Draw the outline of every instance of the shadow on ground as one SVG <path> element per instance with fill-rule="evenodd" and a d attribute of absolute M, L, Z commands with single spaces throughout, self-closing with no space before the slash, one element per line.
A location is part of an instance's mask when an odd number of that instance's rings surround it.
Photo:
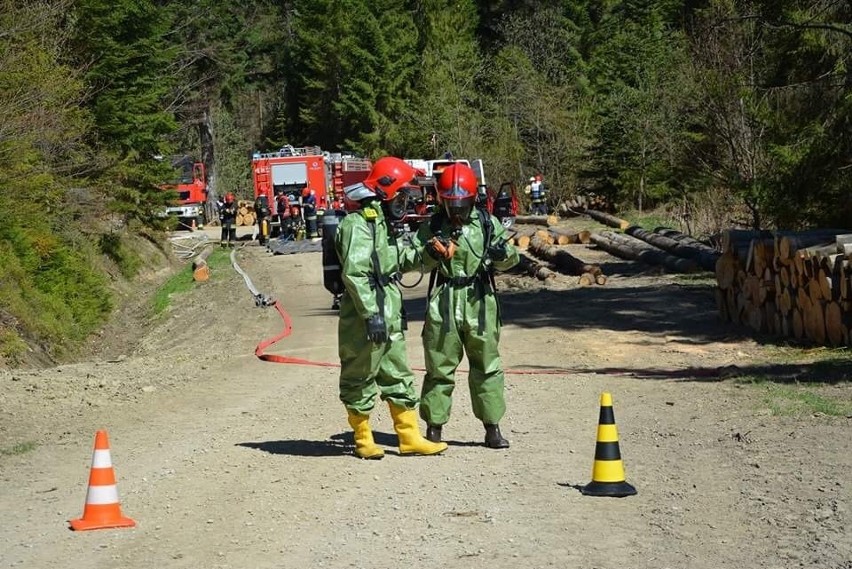
<path fill-rule="evenodd" d="M 674 283 L 667 283 L 656 286 L 619 287 L 590 287 L 562 290 L 499 290 L 504 325 L 513 325 L 525 328 L 551 327 L 566 330 L 594 330 L 599 329 L 644 332 L 658 336 L 667 335 L 682 336 L 696 344 L 729 340 L 739 341 L 750 336 L 741 331 L 734 330 L 719 321 L 711 286 L 702 285 L 685 285 Z M 409 321 L 422 321 L 425 311 L 425 297 L 420 296 L 404 300 Z"/>
<path fill-rule="evenodd" d="M 810 363 L 761 364 L 737 366 L 733 365 L 719 367 L 689 367 L 678 369 L 646 368 L 576 368 L 564 371 L 571 373 L 582 373 L 625 376 L 649 380 L 674 380 L 707 382 L 742 379 L 768 381 L 779 383 L 819 383 L 834 384 L 848 382 L 852 379 L 852 359 L 848 357 L 839 357 Z M 512 368 L 506 368 L 507 375 L 512 373 Z"/>

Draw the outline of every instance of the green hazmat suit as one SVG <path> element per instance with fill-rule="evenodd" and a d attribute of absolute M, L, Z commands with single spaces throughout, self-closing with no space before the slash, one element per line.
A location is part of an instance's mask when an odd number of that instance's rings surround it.
<path fill-rule="evenodd" d="M 485 424 L 498 424 L 505 412 L 504 377 L 498 349 L 501 326 L 498 303 L 490 274 L 492 270 L 507 270 L 519 262 L 519 252 L 507 239 L 505 229 L 496 218 L 474 208 L 466 222 L 458 229 L 453 227 L 443 213 L 436 213 L 432 222 L 422 224 L 404 255 L 403 270 L 411 270 L 422 261 L 425 270 L 437 269 L 434 288 L 429 299 L 422 336 L 427 370 L 421 392 L 420 416 L 430 425 L 441 426 L 447 422 L 451 413 L 455 372 L 466 353 L 470 366 L 468 381 L 474 415 Z M 425 244 L 437 233 L 456 242 L 456 249 L 452 259 L 437 261 L 425 252 Z M 505 259 L 495 260 L 487 251 L 489 246 L 500 247 L 505 246 Z M 490 220 L 491 236 L 486 244 L 486 229 L 483 218 L 486 214 Z"/>
<path fill-rule="evenodd" d="M 335 239 L 335 248 L 341 261 L 341 272 L 345 290 L 340 300 L 338 333 L 339 355 L 341 366 L 339 382 L 339 397 L 348 410 L 367 416 L 375 406 L 377 396 L 405 409 L 415 409 L 418 401 L 414 387 L 414 376 L 407 359 L 404 331 L 402 295 L 394 280 L 399 273 L 400 248 L 378 201 L 344 217 L 340 222 Z M 375 344 L 368 339 L 366 319 L 375 314 L 382 314 L 387 325 L 388 341 L 382 344 Z M 379 266 L 378 276 L 375 269 L 376 261 Z"/>

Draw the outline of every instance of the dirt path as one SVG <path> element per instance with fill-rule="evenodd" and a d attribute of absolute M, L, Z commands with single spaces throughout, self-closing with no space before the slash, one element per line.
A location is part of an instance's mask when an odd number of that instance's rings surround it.
<path fill-rule="evenodd" d="M 567 276 L 544 286 L 527 276 L 501 276 L 505 326 L 502 341 L 509 410 L 502 426 L 513 448 L 497 452 L 481 447 L 481 427 L 472 416 L 464 380 L 457 391 L 453 418 L 444 431 L 452 446 L 442 457 L 398 457 L 387 409 L 378 409 L 374 421 L 378 441 L 390 454 L 382 461 L 361 461 L 351 457 L 351 436 L 336 392 L 336 369 L 263 363 L 252 355 L 257 342 L 280 331 L 281 321 L 273 310 L 256 308 L 241 278 L 233 271 L 200 287 L 165 318 L 151 325 L 134 352 L 105 351 L 100 359 L 42 371 L 0 373 L 0 567 L 65 568 L 357 568 L 580 567 L 613 569 L 706 568 L 852 568 L 852 448 L 849 418 L 812 414 L 779 417 L 769 410 L 765 388 L 724 379 L 731 370 L 762 369 L 768 350 L 718 325 L 710 290 L 584 249 L 587 260 L 605 263 L 606 287 L 579 288 Z M 294 331 L 273 352 L 336 363 L 336 317 L 320 284 L 320 254 L 270 256 L 256 245 L 240 249 L 237 259 L 259 289 L 279 298 L 293 318 Z M 139 522 L 135 529 L 77 533 L 67 530 L 67 520 L 82 514 L 94 431 L 108 429 L 124 513 Z M 627 478 L 640 492 L 625 500 L 583 497 L 576 488 L 590 481 L 600 392 L 612 392 Z M 419 339 L 424 283 L 406 293 L 413 320 L 408 341 L 412 365 L 423 366 Z M 818 389 L 847 401 L 852 398 L 848 381 Z"/>

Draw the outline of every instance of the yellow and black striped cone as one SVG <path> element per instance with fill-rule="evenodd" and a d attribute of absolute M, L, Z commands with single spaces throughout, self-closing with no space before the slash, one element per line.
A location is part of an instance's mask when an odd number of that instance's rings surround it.
<path fill-rule="evenodd" d="M 612 405 L 612 397 L 610 393 L 603 392 L 600 399 L 600 413 L 594 463 L 592 475 L 592 481 L 580 490 L 584 495 L 595 496 L 622 497 L 634 495 L 638 492 L 634 487 L 625 481 L 624 468 L 620 453 L 617 430 Z"/>

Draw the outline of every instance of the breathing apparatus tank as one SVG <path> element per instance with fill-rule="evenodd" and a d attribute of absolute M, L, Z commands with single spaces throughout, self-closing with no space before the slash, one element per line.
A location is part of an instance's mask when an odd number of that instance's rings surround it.
<path fill-rule="evenodd" d="M 344 291 L 341 263 L 335 248 L 335 239 L 336 233 L 339 223 L 339 216 L 336 211 L 328 210 L 323 217 L 322 230 L 322 240 L 323 283 L 325 289 L 333 295 L 341 295 Z"/>

